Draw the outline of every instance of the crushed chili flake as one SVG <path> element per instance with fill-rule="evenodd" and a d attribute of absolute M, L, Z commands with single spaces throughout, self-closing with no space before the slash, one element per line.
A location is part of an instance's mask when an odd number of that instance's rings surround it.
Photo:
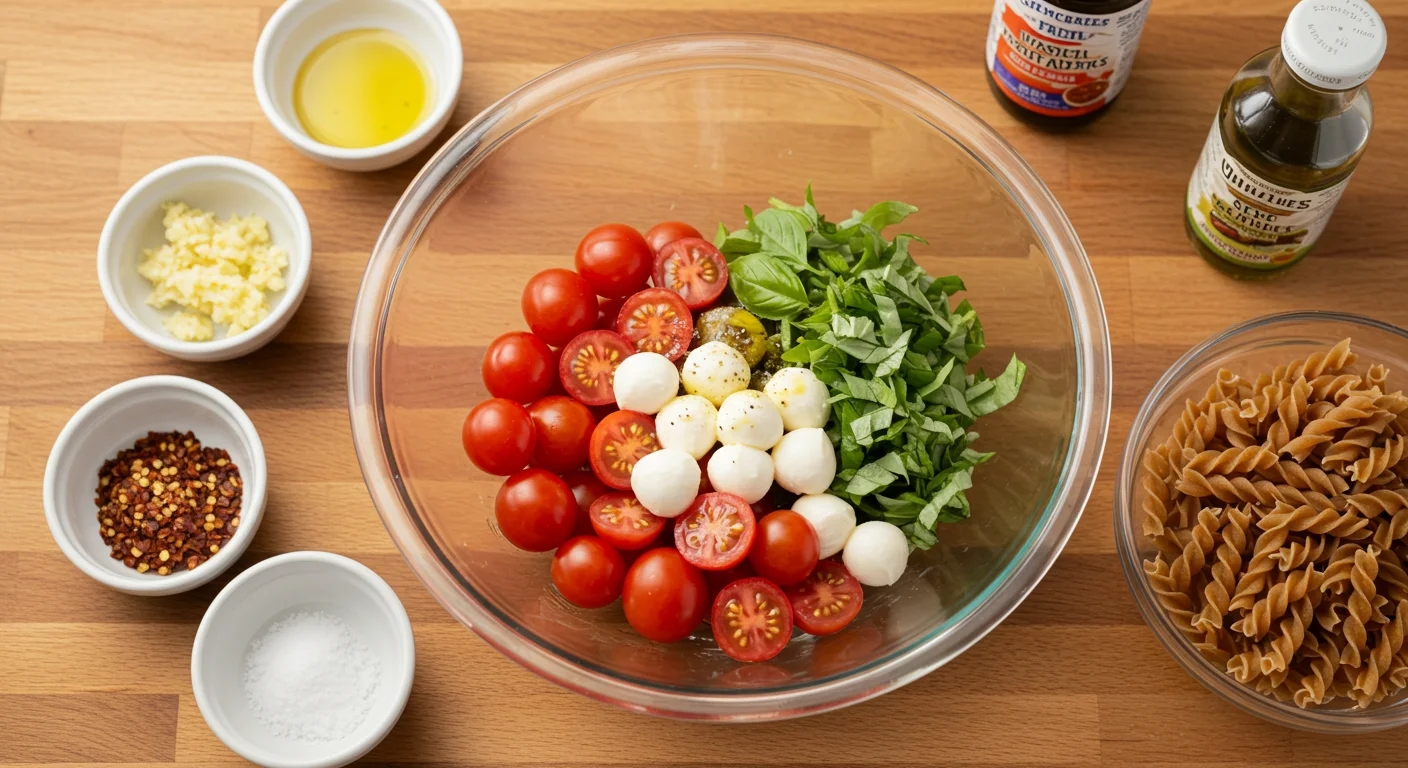
<path fill-rule="evenodd" d="M 202 446 L 191 432 L 150 433 L 105 463 L 99 471 L 96 501 L 102 538 L 111 548 L 111 556 L 139 572 L 163 575 L 195 568 L 215 554 L 233 536 L 239 525 L 242 491 L 239 471 L 225 450 Z"/>

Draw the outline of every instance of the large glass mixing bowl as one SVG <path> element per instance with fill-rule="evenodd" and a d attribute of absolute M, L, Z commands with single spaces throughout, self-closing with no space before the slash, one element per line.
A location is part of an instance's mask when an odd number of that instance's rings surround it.
<path fill-rule="evenodd" d="M 596 54 L 530 82 L 481 114 L 446 144 L 415 179 L 389 218 L 368 266 L 357 304 L 349 355 L 350 404 L 355 445 L 371 495 L 392 537 L 424 584 L 446 609 L 505 655 L 569 689 L 634 710 L 701 719 L 762 720 L 814 713 L 868 699 L 917 678 L 954 658 L 1002 621 L 1039 582 L 1066 542 L 1092 489 L 1105 439 L 1110 399 L 1110 349 L 1098 290 L 1080 243 L 1049 191 L 1007 143 L 970 112 L 924 83 L 888 66 L 838 49 L 777 37 L 708 35 L 651 40 Z M 491 509 L 500 480 L 475 471 L 459 446 L 463 414 L 487 395 L 478 372 L 483 349 L 497 335 L 524 327 L 518 300 L 527 278 L 546 267 L 569 267 L 582 234 L 602 222 L 623 221 L 642 227 L 677 218 L 712 233 L 717 221 L 740 227 L 745 203 L 759 209 L 774 195 L 797 203 L 810 182 L 819 208 L 836 219 L 879 200 L 903 200 L 921 208 L 902 227 L 929 240 L 912 248 L 931 275 L 960 274 L 982 319 L 989 348 L 976 361 L 996 374 L 1015 351 L 1029 367 L 1018 401 L 981 421 L 979 447 L 999 454 L 975 473 L 971 521 L 941 526 L 938 547 L 913 553 L 907 573 L 895 587 L 867 590 L 862 613 L 846 631 L 822 639 L 799 635 L 775 660 L 742 665 L 719 652 L 706 625 L 683 643 L 657 645 L 633 633 L 617 605 L 592 612 L 572 607 L 551 588 L 548 555 L 517 552 L 496 530 Z"/>

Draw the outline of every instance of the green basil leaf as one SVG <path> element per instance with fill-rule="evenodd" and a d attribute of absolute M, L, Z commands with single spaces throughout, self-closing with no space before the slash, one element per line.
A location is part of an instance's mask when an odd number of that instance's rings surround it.
<path fill-rule="evenodd" d="M 1016 399 L 1025 376 L 1025 365 L 1014 355 L 1010 360 L 1004 372 L 994 379 L 987 381 L 992 385 L 987 391 L 975 396 L 971 395 L 967 397 L 967 405 L 973 416 L 980 417 L 989 414 L 1010 403 Z"/>
<path fill-rule="evenodd" d="M 886 201 L 874 205 L 863 214 L 861 218 L 862 222 L 872 227 L 878 232 L 889 226 L 900 223 L 910 215 L 918 211 L 917 207 L 909 204 L 895 201 Z"/>
<path fill-rule="evenodd" d="M 805 228 L 796 214 L 772 207 L 759 213 L 754 217 L 754 222 L 760 235 L 760 241 L 764 250 L 777 253 L 791 258 L 805 267 L 807 263 L 807 240 Z"/>
<path fill-rule="evenodd" d="M 765 253 L 753 253 L 739 258 L 730 265 L 730 285 L 741 304 L 757 316 L 773 320 L 779 320 L 795 316 L 808 307 L 806 294 L 798 276 L 777 259 Z"/>

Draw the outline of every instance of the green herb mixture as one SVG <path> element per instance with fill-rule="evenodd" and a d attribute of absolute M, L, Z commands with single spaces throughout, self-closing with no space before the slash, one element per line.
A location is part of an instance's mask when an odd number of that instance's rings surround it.
<path fill-rule="evenodd" d="M 968 374 L 964 366 L 985 346 L 982 325 L 967 299 L 951 308 L 950 297 L 965 288 L 960 277 L 931 277 L 909 256 L 910 243 L 927 241 L 906 233 L 887 241 L 881 233 L 919 209 L 903 202 L 882 202 L 833 224 L 817 212 L 809 186 L 802 207 L 771 199 L 771 207 L 756 214 L 745 206 L 746 228 L 730 232 L 720 223 L 715 242 L 729 262 L 730 286 L 741 305 L 760 317 L 775 321 L 783 361 L 808 366 L 830 388 L 832 411 L 826 431 L 838 451 L 838 473 L 831 490 L 867 516 L 900 525 L 915 548 L 927 549 L 937 542 L 936 524 L 967 519 L 971 511 L 964 491 L 971 487 L 973 469 L 994 455 L 972 449 L 975 421 L 1016 399 L 1026 368 L 1014 355 L 1001 375 Z"/>

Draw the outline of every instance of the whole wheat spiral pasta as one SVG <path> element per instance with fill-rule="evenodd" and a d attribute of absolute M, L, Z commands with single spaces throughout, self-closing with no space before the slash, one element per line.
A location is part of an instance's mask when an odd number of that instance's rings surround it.
<path fill-rule="evenodd" d="M 1398 695 L 1408 684 L 1408 482 L 1408 395 L 1389 388 L 1390 371 L 1378 362 L 1360 366 L 1347 338 L 1333 347 L 1259 373 L 1220 371 L 1200 399 L 1187 401 L 1167 436 L 1146 452 L 1136 487 L 1142 529 L 1159 553 L 1144 564 L 1144 572 L 1163 611 L 1199 654 L 1254 690 L 1306 708 L 1329 705 L 1365 707 Z"/>

